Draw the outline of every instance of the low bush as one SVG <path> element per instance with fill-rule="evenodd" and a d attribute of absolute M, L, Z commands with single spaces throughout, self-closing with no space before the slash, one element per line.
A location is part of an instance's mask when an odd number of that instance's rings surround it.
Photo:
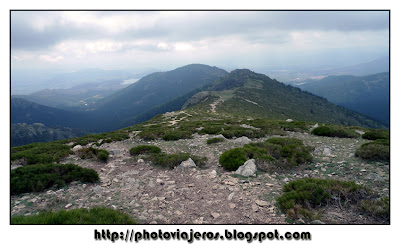
<path fill-rule="evenodd" d="M 303 141 L 299 139 L 286 137 L 274 137 L 266 140 L 265 142 L 279 145 L 283 147 L 289 145 L 303 145 Z"/>
<path fill-rule="evenodd" d="M 202 157 L 194 155 L 190 155 L 190 158 L 195 162 L 196 166 L 200 168 L 204 168 L 206 167 L 207 157 Z"/>
<path fill-rule="evenodd" d="M 222 154 L 219 159 L 219 162 L 222 167 L 227 170 L 234 171 L 236 170 L 247 161 L 247 157 L 246 150 L 242 148 L 235 148 L 227 151 Z"/>
<path fill-rule="evenodd" d="M 356 138 L 360 136 L 353 130 L 351 129 L 346 129 L 341 127 L 335 126 L 320 126 L 314 129 L 313 129 L 311 133 L 315 135 L 322 136 L 332 137 L 347 138 Z"/>
<path fill-rule="evenodd" d="M 275 171 L 289 169 L 298 165 L 304 163 L 311 161 L 312 157 L 310 153 L 311 148 L 304 146 L 302 140 L 293 138 L 283 137 L 277 137 L 275 138 L 271 138 L 262 143 L 254 143 L 246 145 L 244 148 L 247 149 L 247 155 L 251 158 L 255 158 L 257 166 L 262 170 L 267 171 Z"/>
<path fill-rule="evenodd" d="M 372 216 L 378 219 L 384 220 L 388 220 L 390 217 L 390 205 L 388 196 L 383 198 L 371 200 L 362 200 L 360 205 L 361 209 L 367 213 L 367 214 Z"/>
<path fill-rule="evenodd" d="M 340 204 L 340 208 L 344 203 L 344 208 L 349 204 L 357 205 L 363 200 L 373 199 L 379 196 L 370 189 L 350 181 L 331 180 L 307 178 L 308 179 L 301 179 L 290 182 L 283 186 L 283 194 L 276 199 L 280 209 L 286 213 L 292 218 L 304 217 L 308 220 L 314 216 L 313 211 L 328 204 Z"/>
<path fill-rule="evenodd" d="M 292 131 L 299 132 L 306 131 L 308 127 L 307 128 L 308 123 L 303 121 L 295 121 L 289 122 L 285 121 L 282 121 L 278 122 L 278 125 L 286 131 Z"/>
<path fill-rule="evenodd" d="M 77 151 L 77 153 L 80 157 L 82 159 L 88 159 L 92 158 L 92 159 L 101 161 L 106 162 L 107 162 L 109 155 L 108 151 L 102 149 L 98 149 L 91 147 L 87 147 L 89 148 L 84 148 Z"/>
<path fill-rule="evenodd" d="M 220 133 L 221 134 L 226 138 L 231 138 L 235 137 L 237 138 L 245 136 L 249 138 L 260 138 L 264 136 L 265 134 L 263 131 L 259 130 L 250 129 L 239 127 L 240 126 L 235 127 L 231 126 L 233 127 L 229 127 Z"/>
<path fill-rule="evenodd" d="M 312 157 L 310 153 L 310 148 L 304 146 L 302 140 L 293 138 L 284 137 L 282 138 L 270 138 L 264 142 L 247 144 L 242 147 L 229 150 L 223 153 L 220 157 L 219 162 L 224 168 L 231 171 L 235 170 L 243 164 L 249 159 L 255 159 L 258 168 L 264 171 L 273 171 L 289 169 L 299 164 L 308 162 L 312 160 Z"/>
<path fill-rule="evenodd" d="M 11 149 L 11 161 L 19 159 L 23 159 L 26 163 L 30 165 L 35 164 L 58 162 L 62 159 L 73 153 L 70 149 L 70 147 L 57 142 L 50 142 L 48 143 L 36 143 L 23 146 L 15 147 Z"/>
<path fill-rule="evenodd" d="M 161 149 L 159 147 L 151 145 L 139 145 L 141 146 L 137 146 L 130 149 L 129 151 L 132 156 L 137 155 L 144 154 L 148 154 L 161 153 Z"/>
<path fill-rule="evenodd" d="M 148 159 L 156 165 L 163 167 L 172 169 L 173 168 L 179 165 L 180 165 L 180 163 L 188 159 L 189 159 L 190 155 L 187 153 L 181 153 L 171 154 L 159 153 L 157 154 L 153 154 L 149 155 Z"/>
<path fill-rule="evenodd" d="M 62 210 L 55 212 L 49 211 L 41 212 L 37 215 L 23 216 L 15 216 L 11 217 L 11 224 L 25 224 L 34 225 L 38 224 L 51 225 L 65 225 L 69 224 L 80 225 L 84 224 L 97 225 L 113 225 L 118 224 L 122 225 L 131 224 L 137 224 L 135 220 L 130 217 L 129 215 L 120 211 L 108 208 L 102 207 L 94 207 L 96 208 L 87 209 L 83 208 L 79 209 L 67 210 Z"/>
<path fill-rule="evenodd" d="M 370 140 L 387 139 L 389 139 L 389 131 L 385 130 L 380 130 L 376 129 L 378 130 L 372 130 L 368 131 L 362 135 L 362 138 Z"/>
<path fill-rule="evenodd" d="M 166 141 L 173 141 L 181 139 L 190 139 L 191 137 L 191 133 L 188 131 L 184 131 L 174 130 L 176 131 L 172 131 L 165 133 L 162 137 L 162 139 Z"/>
<path fill-rule="evenodd" d="M 362 145 L 356 150 L 355 155 L 357 157 L 368 160 L 378 160 L 389 161 L 390 159 L 390 151 L 389 140 L 387 139 L 379 139 L 377 140 L 372 142 L 366 143 Z"/>
<path fill-rule="evenodd" d="M 70 147 L 73 147 L 77 145 L 81 145 L 84 146 L 90 143 L 94 143 L 98 146 L 99 146 L 105 143 L 110 143 L 114 141 L 122 141 L 128 139 L 129 139 L 129 133 L 123 130 L 119 130 L 117 131 L 110 132 L 98 134 L 93 134 L 82 136 L 83 137 L 69 139 L 69 141 L 74 142 L 76 142 Z"/>
<path fill-rule="evenodd" d="M 92 183 L 98 181 L 99 177 L 96 171 L 92 169 L 88 169 L 72 164 L 38 164 L 34 165 L 30 165 L 11 170 L 11 194 L 13 195 L 28 192 L 39 192 L 52 187 L 58 188 L 63 187 L 67 184 L 73 181 L 89 182 Z"/>
<path fill-rule="evenodd" d="M 224 138 L 220 138 L 216 137 L 218 138 L 211 138 L 207 140 L 207 144 L 212 144 L 222 142 L 226 140 Z"/>
<path fill-rule="evenodd" d="M 222 133 L 222 126 L 206 126 L 201 130 L 200 129 L 199 134 L 208 134 L 212 135 L 219 134 L 221 131 Z"/>

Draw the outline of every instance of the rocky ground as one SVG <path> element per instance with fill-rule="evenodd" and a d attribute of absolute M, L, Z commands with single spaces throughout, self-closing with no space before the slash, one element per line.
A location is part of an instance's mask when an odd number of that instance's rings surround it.
<path fill-rule="evenodd" d="M 72 163 L 85 167 L 95 169 L 99 174 L 101 181 L 95 184 L 84 184 L 75 182 L 64 188 L 55 191 L 51 190 L 41 193 L 23 194 L 11 197 L 11 215 L 30 215 L 43 210 L 85 208 L 102 205 L 118 209 L 131 215 L 141 224 L 281 224 L 290 223 L 286 215 L 282 214 L 275 205 L 275 198 L 282 193 L 282 187 L 285 183 L 295 179 L 308 177 L 321 178 L 330 178 L 354 181 L 372 188 L 385 196 L 389 195 L 389 165 L 382 162 L 367 162 L 353 156 L 356 148 L 367 141 L 363 139 L 331 138 L 314 136 L 308 133 L 288 132 L 288 136 L 302 139 L 306 145 L 312 145 L 315 149 L 312 153 L 314 158 L 313 162 L 301 166 L 291 172 L 281 173 L 271 173 L 258 172 L 256 177 L 241 177 L 226 171 L 218 165 L 218 158 L 224 151 L 236 147 L 240 147 L 249 142 L 262 141 L 268 138 L 252 139 L 242 138 L 227 140 L 221 143 L 207 145 L 205 141 L 213 136 L 206 135 L 202 136 L 195 134 L 193 139 L 174 141 L 159 140 L 146 142 L 136 137 L 134 132 L 129 140 L 103 144 L 100 148 L 108 150 L 111 154 L 107 164 L 91 160 L 83 160 L 74 154 L 60 163 Z M 208 157 L 206 169 L 194 168 L 169 170 L 154 166 L 140 158 L 130 156 L 129 149 L 135 146 L 149 144 L 158 146 L 166 153 L 186 152 L 195 155 Z M 377 223 L 376 221 L 355 211 L 339 209 L 332 206 L 325 211 L 322 222 L 332 224 L 362 224 Z"/>

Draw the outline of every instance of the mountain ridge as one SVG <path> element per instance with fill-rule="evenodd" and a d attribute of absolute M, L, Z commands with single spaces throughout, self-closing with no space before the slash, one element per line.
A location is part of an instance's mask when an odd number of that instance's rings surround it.
<path fill-rule="evenodd" d="M 262 117 L 273 119 L 279 119 L 283 120 L 290 119 L 327 123 L 348 125 L 374 127 L 385 127 L 378 122 L 372 120 L 363 115 L 345 108 L 337 106 L 329 102 L 325 99 L 311 93 L 302 91 L 298 88 L 279 82 L 265 75 L 256 73 L 246 69 L 239 69 L 233 71 L 226 76 L 215 81 L 213 85 L 208 89 L 209 93 L 208 97 L 214 96 L 214 102 L 216 97 L 223 98 L 217 107 L 225 113 L 231 113 L 234 111 L 241 114 L 253 115 L 258 114 Z M 210 106 L 212 98 L 203 105 Z"/>
<path fill-rule="evenodd" d="M 312 81 L 297 86 L 301 89 L 326 98 L 330 101 L 334 103 L 345 107 L 366 115 L 370 117 L 383 122 L 384 124 L 389 125 L 389 103 L 390 105 L 389 97 L 390 75 L 388 72 L 383 72 L 365 76 L 354 76 L 350 75 L 342 76 L 329 76 L 317 81 Z"/>

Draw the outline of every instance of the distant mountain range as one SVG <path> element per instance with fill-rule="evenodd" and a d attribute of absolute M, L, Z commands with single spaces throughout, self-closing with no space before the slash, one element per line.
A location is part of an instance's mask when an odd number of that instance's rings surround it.
<path fill-rule="evenodd" d="M 96 110 L 111 116 L 118 121 L 122 121 L 133 116 L 138 115 L 152 108 L 177 97 L 185 94 L 195 89 L 211 83 L 215 80 L 227 74 L 225 70 L 219 68 L 206 65 L 196 64 L 191 64 L 166 72 L 157 72 L 144 77 L 135 83 L 113 94 L 98 102 Z"/>
<path fill-rule="evenodd" d="M 77 137 L 84 135 L 84 133 L 76 129 L 64 128 L 55 128 L 47 127 L 40 123 L 36 123 L 29 125 L 25 123 L 17 123 L 11 125 L 11 147 L 23 145 L 38 142 L 47 142 Z"/>
<path fill-rule="evenodd" d="M 134 78 L 138 78 L 137 74 L 133 74 L 132 72 L 120 70 L 85 69 L 73 72 L 51 74 L 50 72 L 46 73 L 37 72 L 30 70 L 17 70 L 19 71 L 12 70 L 11 75 L 11 95 L 25 95 L 45 89 L 66 89 L 86 83 L 100 83 L 111 80 L 122 80 Z"/>
<path fill-rule="evenodd" d="M 390 61 L 388 56 L 384 56 L 374 60 L 349 66 L 337 67 L 304 68 L 298 67 L 283 67 L 279 69 L 269 70 L 271 69 L 264 69 L 261 73 L 267 74 L 271 77 L 273 77 L 283 82 L 291 84 L 295 84 L 302 83 L 306 80 L 311 79 L 319 79 L 323 78 L 327 76 L 340 75 L 353 75 L 362 76 L 385 72 L 389 72 L 390 65 Z"/>
<path fill-rule="evenodd" d="M 13 96 L 11 100 L 11 123 L 42 123 L 47 126 L 54 127 L 59 127 L 78 128 L 88 132 L 103 132 L 118 129 L 126 123 L 133 123 L 135 117 L 145 112 L 170 100 L 183 95 L 195 89 L 211 83 L 218 78 L 227 74 L 224 70 L 206 65 L 192 64 L 171 71 L 154 73 L 145 77 L 123 89 L 97 101 L 93 110 L 89 111 L 69 111 L 48 106 L 41 105 L 22 98 Z M 50 96 L 42 96 L 36 99 L 54 103 L 59 93 L 64 94 L 75 91 L 73 89 L 49 91 Z M 76 97 L 87 95 L 87 93 L 78 93 Z M 60 100 L 64 97 L 59 94 Z M 28 96 L 31 99 L 36 96 Z M 40 94 L 46 93 L 45 91 Z"/>
<path fill-rule="evenodd" d="M 158 114 L 181 109 L 184 106 L 209 106 L 211 102 L 218 102 L 218 111 L 228 114 L 268 118 L 274 120 L 283 120 L 290 119 L 315 122 L 349 125 L 378 128 L 384 125 L 356 112 L 340 107 L 329 102 L 325 99 L 291 86 L 281 83 L 262 74 L 255 73 L 246 69 L 235 70 L 230 73 L 216 67 L 197 64 L 192 64 L 171 71 L 154 73 L 144 77 L 138 81 L 103 98 L 90 105 L 94 109 L 90 111 L 70 111 L 37 104 L 18 97 L 11 97 L 11 124 L 24 123 L 28 124 L 41 123 L 47 127 L 68 128 L 79 129 L 86 133 L 104 132 L 118 129 L 145 121 Z M 384 81 L 388 74 L 378 74 L 375 79 L 368 79 L 364 83 L 380 96 L 385 97 L 386 86 L 377 81 Z M 57 92 L 74 94 L 74 89 L 48 91 L 47 101 L 57 100 Z M 339 90 L 337 96 L 343 100 L 342 94 Z M 77 97 L 87 92 L 76 92 Z M 360 91 L 358 87 L 346 90 Z M 46 99 L 45 92 L 42 92 L 42 100 Z M 324 84 L 322 79 L 318 84 Z M 59 95 L 61 101 L 63 96 Z"/>
<path fill-rule="evenodd" d="M 355 65 L 338 68 L 331 69 L 319 71 L 321 75 L 367 75 L 384 72 L 389 72 L 390 62 L 389 57 L 387 56 L 383 56 L 385 57 L 378 58 L 368 62 L 362 63 Z"/>
<path fill-rule="evenodd" d="M 104 82 L 96 83 L 86 83 L 75 86 L 70 88 L 64 89 L 47 89 L 36 92 L 29 95 L 14 95 L 11 97 L 18 98 L 22 98 L 32 102 L 51 107 L 69 110 L 89 111 L 94 109 L 94 104 L 98 101 L 111 94 L 130 85 L 128 84 L 122 84 L 125 82 L 122 80 L 109 80 Z"/>
<path fill-rule="evenodd" d="M 326 98 L 333 103 L 337 104 L 369 116 L 377 120 L 382 121 L 385 125 L 389 125 L 389 103 L 389 73 L 387 72 L 364 76 L 353 76 L 349 75 L 339 76 L 329 76 L 320 80 L 305 80 L 303 84 L 297 86 L 302 89 Z"/>

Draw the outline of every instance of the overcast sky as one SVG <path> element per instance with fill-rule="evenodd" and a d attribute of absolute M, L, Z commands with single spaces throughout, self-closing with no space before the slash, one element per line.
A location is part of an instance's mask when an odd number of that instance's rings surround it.
<path fill-rule="evenodd" d="M 167 70 L 191 63 L 202 63 L 221 67 L 246 68 L 289 66 L 345 65 L 368 61 L 388 54 L 389 46 L 389 13 L 385 11 L 163 11 L 159 12 L 149 11 L 138 12 L 134 11 L 91 11 L 87 12 L 79 11 L 12 11 L 11 16 L 11 63 L 13 69 L 61 69 L 74 70 L 86 68 L 123 69 L 138 71 L 145 69 Z"/>

